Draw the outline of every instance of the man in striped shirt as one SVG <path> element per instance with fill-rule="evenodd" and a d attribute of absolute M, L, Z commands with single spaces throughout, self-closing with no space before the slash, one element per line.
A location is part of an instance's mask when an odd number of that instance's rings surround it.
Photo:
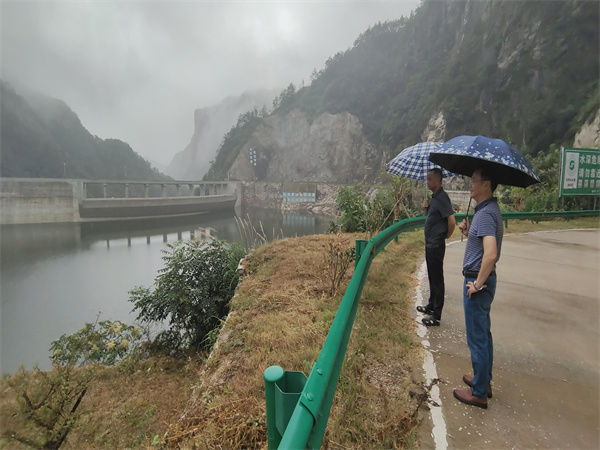
<path fill-rule="evenodd" d="M 464 219 L 458 228 L 468 237 L 463 262 L 463 274 L 465 278 L 463 301 L 466 328 L 467 342 L 470 351 L 474 376 L 464 375 L 462 380 L 470 387 L 462 390 L 454 389 L 454 396 L 461 402 L 487 409 L 487 399 L 492 397 L 491 385 L 493 362 L 493 343 L 491 331 L 490 311 L 496 288 L 496 264 L 500 257 L 503 234 L 503 223 L 497 199 L 492 196 L 497 184 L 489 173 L 482 169 L 475 171 L 469 184 L 471 196 L 477 203 L 471 225 Z"/>

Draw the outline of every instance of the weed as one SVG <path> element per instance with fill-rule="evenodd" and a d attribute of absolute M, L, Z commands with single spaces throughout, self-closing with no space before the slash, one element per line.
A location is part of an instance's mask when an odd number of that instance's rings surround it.
<path fill-rule="evenodd" d="M 242 245 L 250 251 L 255 249 L 267 243 L 269 240 L 273 241 L 284 238 L 282 230 L 278 235 L 273 228 L 271 240 L 268 238 L 263 228 L 262 222 L 258 222 L 259 230 L 253 225 L 249 215 L 245 218 L 241 219 L 236 216 L 236 221 L 240 235 Z"/>
<path fill-rule="evenodd" d="M 75 369 L 73 365 L 55 365 L 52 371 L 43 372 L 37 368 L 30 372 L 25 372 L 22 367 L 6 382 L 14 401 L 7 404 L 8 408 L 3 407 L 3 427 L 1 435 L 5 444 L 18 442 L 34 448 L 43 449 L 58 449 L 63 443 L 77 422 L 81 414 L 79 407 L 83 398 L 87 392 L 94 374 L 94 368 Z"/>
<path fill-rule="evenodd" d="M 339 288 L 341 283 L 345 276 L 347 270 L 350 265 L 355 259 L 355 247 L 348 247 L 349 241 L 348 237 L 343 237 L 340 231 L 335 233 L 331 233 L 328 245 L 328 251 L 325 256 L 329 279 L 331 283 L 329 293 L 332 298 Z"/>

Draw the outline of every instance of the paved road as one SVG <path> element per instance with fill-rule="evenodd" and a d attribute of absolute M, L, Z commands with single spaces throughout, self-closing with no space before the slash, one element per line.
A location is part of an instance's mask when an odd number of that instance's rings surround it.
<path fill-rule="evenodd" d="M 491 313 L 495 352 L 493 395 L 486 410 L 462 404 L 453 397 L 452 389 L 465 387 L 461 380 L 463 374 L 472 372 L 469 353 L 466 343 L 462 298 L 463 277 L 459 274 L 466 241 L 452 243 L 447 247 L 445 263 L 446 299 L 441 326 L 427 329 L 421 325 L 419 330 L 434 362 L 427 370 L 440 378 L 439 389 L 432 389 L 432 397 L 442 403 L 439 407 L 433 406 L 419 429 L 419 440 L 422 448 L 491 448 L 496 449 L 515 448 L 600 449 L 600 283 L 600 229 L 505 235 L 498 270 L 498 286 Z M 426 271 L 422 280 L 418 295 L 428 299 Z"/>

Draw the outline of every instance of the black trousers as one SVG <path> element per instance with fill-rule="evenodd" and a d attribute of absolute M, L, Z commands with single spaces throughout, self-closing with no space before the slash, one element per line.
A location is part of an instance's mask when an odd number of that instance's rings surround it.
<path fill-rule="evenodd" d="M 426 260 L 429 283 L 430 291 L 430 296 L 427 308 L 433 311 L 433 315 L 437 320 L 441 320 L 442 310 L 444 305 L 445 287 L 444 281 L 443 262 L 445 254 L 445 243 L 443 243 L 436 247 L 426 247 Z"/>

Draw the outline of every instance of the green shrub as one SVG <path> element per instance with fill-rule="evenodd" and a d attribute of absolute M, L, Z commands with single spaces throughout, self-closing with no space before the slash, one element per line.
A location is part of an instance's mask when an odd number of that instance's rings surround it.
<path fill-rule="evenodd" d="M 161 270 L 154 283 L 154 289 L 139 286 L 130 291 L 130 300 L 138 314 L 137 319 L 143 323 L 168 323 L 166 329 L 157 335 L 155 343 L 169 352 L 176 352 L 188 349 L 199 349 L 206 345 L 205 339 L 211 331 L 219 326 L 221 319 L 227 315 L 229 308 L 228 304 L 234 293 L 239 276 L 236 271 L 239 260 L 246 254 L 246 250 L 239 245 L 228 246 L 224 241 L 180 241 L 174 244 L 168 244 L 163 257 L 166 266 Z"/>
<path fill-rule="evenodd" d="M 336 203 L 337 207 L 341 212 L 341 216 L 339 220 L 339 225 L 342 232 L 362 232 L 366 231 L 366 214 L 368 206 L 368 201 L 362 189 L 357 185 L 352 186 L 344 186 L 340 188 L 336 197 Z"/>
<path fill-rule="evenodd" d="M 76 333 L 69 335 L 64 334 L 57 340 L 52 342 L 50 349 L 52 353 L 51 359 L 54 365 L 67 365 L 80 366 L 93 363 L 112 365 L 125 359 L 139 347 L 142 336 L 139 326 L 132 326 L 120 321 L 112 321 L 106 320 L 92 324 L 87 322 L 84 327 Z"/>
<path fill-rule="evenodd" d="M 408 183 L 395 176 L 391 184 L 375 189 L 369 197 L 360 185 L 341 187 L 336 197 L 336 205 L 341 214 L 337 224 L 342 232 L 366 232 L 371 236 L 392 225 L 397 213 L 399 220 L 417 215 L 418 210 L 410 200 L 411 196 L 409 190 Z M 328 232 L 336 232 L 336 226 L 331 222 Z"/>

